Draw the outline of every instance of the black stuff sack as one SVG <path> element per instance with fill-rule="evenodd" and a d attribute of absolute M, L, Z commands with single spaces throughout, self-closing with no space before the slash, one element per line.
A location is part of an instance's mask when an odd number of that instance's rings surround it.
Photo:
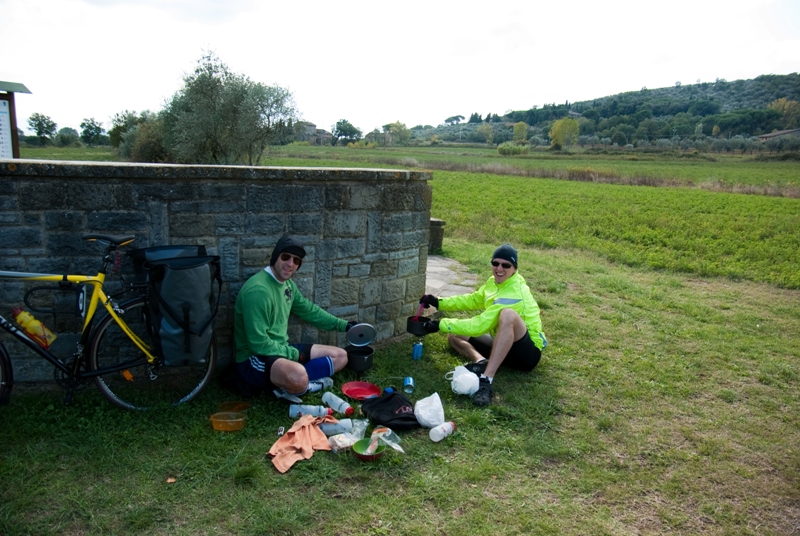
<path fill-rule="evenodd" d="M 382 425 L 396 431 L 409 430 L 419 427 L 420 425 L 414 413 L 413 407 L 410 401 L 400 393 L 395 390 L 391 392 L 384 392 L 380 397 L 368 399 L 362 403 L 361 410 L 366 416 L 370 418 L 375 425 Z"/>
<path fill-rule="evenodd" d="M 149 319 L 156 352 L 167 366 L 181 366 L 206 363 L 213 335 L 213 323 L 218 311 L 221 284 L 219 256 L 204 256 L 199 257 L 182 257 L 149 261 L 145 263 L 149 280 Z"/>

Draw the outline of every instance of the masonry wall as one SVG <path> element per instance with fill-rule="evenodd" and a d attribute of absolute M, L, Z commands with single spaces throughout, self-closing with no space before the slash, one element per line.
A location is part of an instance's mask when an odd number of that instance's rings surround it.
<path fill-rule="evenodd" d="M 103 247 L 81 239 L 83 233 L 134 234 L 137 240 L 123 249 L 172 244 L 202 244 L 221 258 L 223 285 L 220 314 L 215 326 L 223 364 L 233 353 L 232 318 L 236 294 L 248 277 L 267 266 L 274 243 L 286 231 L 296 236 L 306 244 L 307 256 L 294 279 L 305 296 L 336 316 L 375 325 L 379 341 L 405 332 L 406 318 L 416 310 L 417 301 L 424 292 L 429 239 L 431 194 L 430 173 L 392 170 L 161 165 L 0 160 L 0 270 L 48 273 L 96 273 Z M 70 352 L 75 339 L 67 334 L 76 330 L 77 317 L 71 313 L 74 293 L 48 293 L 63 312 L 36 316 L 59 334 L 55 351 Z M 16 381 L 52 380 L 52 367 L 3 333 L 0 338 L 11 353 Z M 33 285 L 0 279 L 0 315 L 10 319 L 10 307 L 22 305 L 25 291 Z M 291 340 L 345 345 L 343 334 L 325 333 L 295 320 L 290 329 Z M 129 257 L 122 255 L 121 273 L 125 277 L 133 273 Z"/>

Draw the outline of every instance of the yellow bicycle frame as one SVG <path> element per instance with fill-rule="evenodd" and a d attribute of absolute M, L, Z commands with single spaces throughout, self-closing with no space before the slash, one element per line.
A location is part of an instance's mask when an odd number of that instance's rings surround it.
<path fill-rule="evenodd" d="M 0 279 L 13 279 L 21 281 L 39 281 L 80 283 L 93 285 L 93 289 L 86 312 L 82 332 L 86 330 L 98 307 L 98 303 L 102 303 L 105 309 L 118 325 L 125 333 L 147 357 L 148 363 L 152 364 L 156 359 L 149 346 L 137 336 L 117 314 L 111 299 L 103 292 L 103 286 L 105 279 L 105 273 L 99 273 L 95 276 L 77 275 L 64 275 L 0 271 Z"/>

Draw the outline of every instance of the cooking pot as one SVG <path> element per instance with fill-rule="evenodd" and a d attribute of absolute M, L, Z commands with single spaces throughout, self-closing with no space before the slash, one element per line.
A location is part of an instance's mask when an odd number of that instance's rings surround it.
<path fill-rule="evenodd" d="M 424 328 L 424 324 L 430 320 L 428 317 L 420 316 L 411 316 L 407 318 L 407 331 L 412 334 L 419 336 L 423 336 L 428 334 Z"/>
<path fill-rule="evenodd" d="M 348 357 L 348 362 L 346 366 L 349 369 L 358 372 L 363 372 L 370 369 L 373 363 L 373 358 L 374 348 L 367 346 L 357 346 L 349 345 L 345 347 Z"/>

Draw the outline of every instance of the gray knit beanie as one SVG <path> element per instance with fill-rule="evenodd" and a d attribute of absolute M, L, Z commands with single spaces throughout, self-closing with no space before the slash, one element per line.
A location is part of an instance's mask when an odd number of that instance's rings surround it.
<path fill-rule="evenodd" d="M 507 243 L 502 245 L 495 250 L 493 254 L 492 259 L 503 259 L 508 261 L 512 263 L 515 268 L 517 268 L 518 258 L 516 249 Z"/>

